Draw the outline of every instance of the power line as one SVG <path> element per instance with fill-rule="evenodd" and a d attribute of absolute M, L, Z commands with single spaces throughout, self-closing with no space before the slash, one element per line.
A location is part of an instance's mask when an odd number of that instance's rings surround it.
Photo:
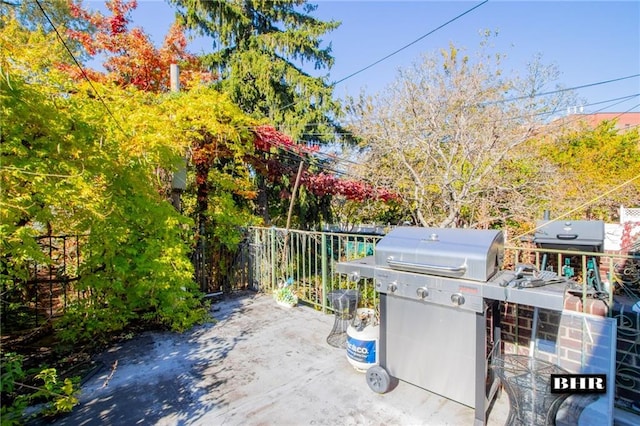
<path fill-rule="evenodd" d="M 618 97 L 580 105 L 582 107 L 587 107 L 605 104 L 609 104 L 604 107 L 588 114 L 600 112 L 604 109 L 610 108 L 625 102 L 634 98 L 640 96 L 640 92 L 635 94 Z M 541 116 L 550 116 L 559 112 L 555 109 L 554 111 L 534 112 L 536 113 L 525 114 L 513 117 L 504 118 L 491 121 L 491 123 L 498 122 L 511 121 Z M 316 132 L 314 133 L 305 133 L 306 135 L 317 136 L 325 136 L 329 135 L 342 134 L 346 135 L 352 133 L 343 133 L 329 132 L 325 133 L 321 132 Z M 305 126 L 313 126 L 319 123 L 309 123 Z"/>
<path fill-rule="evenodd" d="M 582 115 L 575 115 L 572 119 L 566 120 L 557 120 L 556 122 L 550 123 L 550 125 L 545 128 L 545 132 L 542 132 L 539 136 L 549 135 L 554 130 L 556 130 L 571 124 L 577 123 L 583 120 Z M 638 104 L 620 113 L 611 119 L 614 120 L 640 106 L 640 104 Z M 611 106 L 606 106 L 589 114 L 584 115 L 590 115 L 598 113 Z M 625 101 L 622 100 L 613 105 L 617 105 Z"/>
<path fill-rule="evenodd" d="M 593 198 L 574 208 L 561 214 L 553 220 L 558 221 L 568 216 L 573 213 L 582 209 L 594 203 L 600 199 L 630 184 L 636 180 L 640 178 L 640 174 L 639 174 L 616 186 L 607 191 L 604 192 L 598 196 Z M 532 232 L 533 230 L 517 236 L 510 239 L 510 241 L 517 241 L 522 237 Z M 536 230 L 543 226 L 547 226 L 547 222 L 541 226 L 534 229 Z"/>
<path fill-rule="evenodd" d="M 103 98 L 95 87 L 83 68 L 65 41 L 62 37 L 57 28 L 48 15 L 42 6 L 39 0 L 35 0 L 36 3 L 46 19 L 53 29 L 57 36 L 60 41 L 76 65 L 79 69 L 84 78 L 89 84 L 95 93 L 97 97 L 104 107 L 107 112 L 111 117 L 114 121 L 116 125 L 125 135 L 127 134 L 121 126 L 119 122 L 114 115 L 106 103 Z"/>
<path fill-rule="evenodd" d="M 588 84 L 550 91 L 510 98 L 488 103 L 498 103 L 514 101 L 518 100 L 531 99 L 531 98 L 543 96 L 560 93 L 573 90 L 596 86 L 626 80 L 631 78 L 635 78 L 640 76 L 640 74 L 636 74 L 627 76 Z"/>
<path fill-rule="evenodd" d="M 621 101 L 622 101 L 633 98 L 634 97 L 640 96 L 640 92 L 635 94 L 621 97 L 609 99 L 607 100 L 595 102 L 588 104 L 582 105 L 585 106 L 592 106 L 610 102 Z M 612 106 L 617 105 L 617 103 L 612 105 L 607 106 L 608 109 Z"/>
<path fill-rule="evenodd" d="M 55 32 L 57 36 L 71 57 L 85 79 L 92 88 L 108 113 L 112 118 L 119 129 L 126 134 L 118 121 L 104 100 L 91 81 L 71 50 L 66 43 L 42 6 L 39 0 L 35 0 L 39 8 Z M 365 67 L 333 83 L 333 85 L 337 85 L 354 76 L 382 62 L 453 22 L 483 5 L 489 1 L 486 0 L 481 3 L 460 14 L 408 44 Z M 498 102 L 505 102 L 555 94 L 567 91 L 616 82 L 640 76 L 640 74 L 634 75 L 567 88 L 525 96 L 509 98 Z M 346 176 L 351 177 L 365 182 L 370 181 L 368 179 L 330 168 L 325 165 L 316 165 L 319 169 Z M 309 164 L 310 157 L 306 157 L 291 148 L 280 146 L 282 150 L 301 159 Z M 592 200 L 565 214 L 561 217 L 565 216 L 576 210 L 596 201 L 611 192 L 612 190 Z M 613 189 L 617 189 L 639 178 L 640 176 L 637 176 Z M 340 159 L 343 161 L 358 165 L 362 164 L 344 159 Z M 293 103 L 282 108 L 284 109 L 294 104 Z M 637 105 L 630 109 L 636 109 Z M 321 155 L 329 156 L 326 153 Z M 381 188 L 376 185 L 375 188 Z"/>
<path fill-rule="evenodd" d="M 569 211 L 562 214 L 558 219 L 570 215 L 570 214 L 596 202 L 605 196 L 631 183 L 640 178 L 640 174 L 617 186 L 613 189 L 592 199 Z M 535 136 L 543 136 L 546 134 L 550 134 L 552 131 L 579 121 L 582 119 L 582 116 L 576 116 L 571 119 L 559 122 L 555 125 L 547 126 L 543 131 Z M 380 186 L 363 177 L 351 175 L 349 173 L 337 171 L 325 166 L 320 166 L 321 169 L 327 170 L 364 181 L 373 184 L 375 188 L 380 188 Z M 620 103 L 637 96 L 638 94 L 617 98 L 607 101 L 602 101 L 593 104 L 599 104 L 609 102 L 613 100 L 621 100 L 617 103 Z M 623 112 L 620 112 L 611 119 L 614 120 L 631 111 L 632 111 L 640 106 L 640 104 L 637 104 Z M 363 164 L 344 159 L 339 160 L 362 166 Z M 606 106 L 601 109 L 607 108 L 609 106 Z M 593 113 L 599 112 L 598 110 Z"/>
<path fill-rule="evenodd" d="M 423 35 L 411 42 L 378 60 L 367 66 L 361 69 L 350 74 L 343 78 L 332 83 L 334 86 L 341 83 L 350 78 L 380 63 L 402 51 L 448 25 L 483 5 L 489 1 L 487 0 L 482 2 L 460 14 L 446 22 L 442 24 L 436 28 Z"/>
<path fill-rule="evenodd" d="M 56 26 L 52 21 L 42 6 L 39 0 L 35 0 L 36 3 L 46 19 L 51 26 L 60 41 L 80 71 L 83 77 L 89 84 L 104 107 L 119 129 L 125 134 L 126 133 L 115 116 L 110 109 L 98 91 L 73 53 L 68 46 L 64 39 L 63 39 Z M 298 157 L 304 161 L 308 159 L 308 158 L 297 152 L 292 148 L 288 148 L 284 146 L 280 146 L 278 147 Z M 319 168 L 335 173 L 340 173 L 339 171 L 327 168 L 328 167 L 319 166 Z"/>
<path fill-rule="evenodd" d="M 304 162 L 308 165 L 312 165 L 324 172 L 350 178 L 362 182 L 367 183 L 375 189 L 384 189 L 395 193 L 395 190 L 391 188 L 386 188 L 363 176 L 358 176 L 345 171 L 332 168 L 325 164 L 312 163 L 313 158 L 309 156 L 306 156 L 296 150 L 292 147 L 282 145 L 282 146 L 277 145 L 283 152 L 277 155 L 282 158 L 283 157 L 298 161 Z M 361 166 L 362 164 L 356 162 L 352 162 L 347 160 L 343 160 L 351 163 L 355 165 Z"/>
<path fill-rule="evenodd" d="M 488 0 L 484 0 L 484 1 L 469 9 L 444 23 L 432 30 L 424 34 L 418 38 L 380 59 L 354 72 L 339 80 L 333 82 L 330 86 L 335 86 L 365 71 L 395 55 L 441 29 L 464 16 L 488 2 Z M 284 106 L 279 108 L 280 111 L 291 107 L 302 101 L 302 99 L 292 102 Z"/>

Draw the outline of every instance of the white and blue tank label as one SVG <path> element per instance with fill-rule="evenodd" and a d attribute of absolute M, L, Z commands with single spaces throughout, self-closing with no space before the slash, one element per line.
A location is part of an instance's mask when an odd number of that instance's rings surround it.
<path fill-rule="evenodd" d="M 347 354 L 349 358 L 355 361 L 360 362 L 374 364 L 376 361 L 376 340 L 361 340 L 351 337 L 347 337 Z"/>

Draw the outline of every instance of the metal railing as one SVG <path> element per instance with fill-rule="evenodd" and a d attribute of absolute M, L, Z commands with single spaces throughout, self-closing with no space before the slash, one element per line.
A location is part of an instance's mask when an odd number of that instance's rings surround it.
<path fill-rule="evenodd" d="M 251 228 L 249 232 L 250 257 L 252 261 L 252 288 L 269 293 L 275 290 L 286 282 L 291 282 L 300 300 L 305 303 L 325 312 L 331 309 L 326 296 L 330 291 L 338 289 L 354 289 L 359 290 L 362 307 L 376 307 L 378 302 L 372 280 L 366 278 L 358 283 L 349 281 L 346 276 L 337 273 L 335 267 L 337 262 L 353 260 L 374 254 L 375 246 L 381 235 L 375 235 L 289 230 L 278 228 Z"/>
<path fill-rule="evenodd" d="M 246 238 L 236 253 L 229 257 L 226 270 L 217 270 L 214 277 L 208 268 L 196 269 L 196 278 L 206 274 L 205 281 L 217 284 L 203 286 L 202 291 L 228 293 L 244 289 L 251 289 L 271 293 L 286 281 L 292 283 L 301 301 L 325 312 L 331 309 L 326 295 L 334 289 L 357 289 L 360 294 L 360 306 L 377 308 L 378 299 L 371 279 L 365 279 L 353 284 L 345 275 L 336 273 L 336 263 L 374 255 L 376 243 L 383 237 L 378 234 L 306 231 L 277 228 L 252 227 L 247 230 Z M 532 263 L 540 269 L 553 270 L 560 275 L 567 276 L 581 283 L 583 303 L 595 295 L 612 307 L 615 294 L 634 302 L 640 301 L 640 255 L 577 252 L 527 247 L 506 246 L 505 268 L 512 268 L 519 263 Z M 2 285 L 3 319 L 7 320 L 11 300 L 36 308 L 33 320 L 36 325 L 42 320 L 56 315 L 56 310 L 64 309 L 70 297 L 78 297 L 72 287 L 81 264 L 81 248 L 86 248 L 86 236 L 62 236 L 39 237 L 40 246 L 50 261 L 43 265 L 32 263 L 28 280 L 12 280 L 5 276 Z"/>
<path fill-rule="evenodd" d="M 79 278 L 78 274 L 82 261 L 82 252 L 86 249 L 87 237 L 82 235 L 48 235 L 35 238 L 47 262 L 39 262 L 32 260 L 25 262 L 25 273 L 23 278 L 12 277 L 3 273 L 1 279 L 0 307 L 2 320 L 6 330 L 15 327 L 35 327 L 61 314 L 73 300 L 85 297 L 74 288 L 74 284 Z"/>
<path fill-rule="evenodd" d="M 507 267 L 520 263 L 531 263 L 541 270 L 550 270 L 575 281 L 581 284 L 581 292 L 575 293 L 582 297 L 583 307 L 586 299 L 594 297 L 606 301 L 609 306 L 613 306 L 614 295 L 625 296 L 635 301 L 640 300 L 640 256 L 636 255 L 605 253 L 598 253 L 540 248 L 506 247 L 507 258 L 505 262 Z"/>
<path fill-rule="evenodd" d="M 344 288 L 358 289 L 361 293 L 361 306 L 377 306 L 377 299 L 371 280 L 366 280 L 357 285 L 348 281 L 347 277 L 336 272 L 335 263 L 352 260 L 374 254 L 376 242 L 383 236 L 362 234 L 289 230 L 278 228 L 255 228 L 250 229 L 248 239 L 252 262 L 251 273 L 254 289 L 271 293 L 282 282 L 291 281 L 301 301 L 326 311 L 327 307 L 326 294 L 333 289 Z M 520 263 L 531 263 L 541 270 L 550 270 L 567 277 L 583 285 L 576 295 L 585 299 L 597 298 L 612 306 L 614 295 L 625 296 L 635 301 L 640 300 L 640 256 L 619 254 L 555 250 L 544 248 L 507 246 L 505 250 L 505 268 L 509 269 Z"/>
<path fill-rule="evenodd" d="M 207 283 L 222 282 L 215 285 L 202 286 L 204 290 L 226 293 L 247 289 L 271 293 L 284 283 L 291 283 L 300 301 L 325 313 L 333 311 L 328 298 L 329 292 L 339 289 L 353 289 L 359 292 L 359 306 L 377 309 L 379 300 L 372 279 L 363 279 L 356 283 L 336 271 L 336 264 L 375 254 L 376 244 L 383 236 L 360 233 L 322 232 L 253 227 L 247 230 L 246 237 L 237 252 L 229 255 L 226 270 L 216 270 L 215 276 L 208 273 L 205 267 L 201 271 Z M 629 308 L 640 301 L 640 254 L 632 255 L 567 251 L 527 247 L 507 246 L 505 250 L 505 269 L 511 269 L 519 263 L 532 263 L 541 270 L 553 270 L 560 275 L 570 277 L 582 286 L 573 294 L 580 298 L 583 311 L 589 301 L 606 303 L 605 315 L 616 318 L 618 326 L 618 341 L 616 371 L 616 389 L 619 401 L 634 401 L 640 399 L 640 377 L 637 366 L 637 360 L 640 353 L 640 314 Z M 71 299 L 84 297 L 73 288 L 82 262 L 82 255 L 88 248 L 86 236 L 47 236 L 39 239 L 39 243 L 49 262 L 29 264 L 28 279 L 18 279 L 2 275 L 1 295 L 3 328 L 21 317 L 24 325 L 35 326 L 62 313 Z"/>

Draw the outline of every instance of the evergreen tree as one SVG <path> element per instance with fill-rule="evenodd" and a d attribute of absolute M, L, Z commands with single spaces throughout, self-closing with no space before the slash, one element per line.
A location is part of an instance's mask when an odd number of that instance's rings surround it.
<path fill-rule="evenodd" d="M 327 77 L 314 77 L 303 69 L 306 64 L 312 64 L 315 70 L 330 69 L 334 61 L 331 55 L 331 46 L 321 47 L 321 36 L 339 26 L 337 21 L 323 22 L 309 16 L 318 6 L 306 4 L 306 0 L 263 1 L 253 0 L 170 0 L 177 6 L 186 27 L 213 38 L 213 52 L 204 56 L 205 62 L 220 75 L 220 89 L 224 92 L 247 113 L 259 118 L 267 118 L 283 132 L 298 140 L 321 142 L 335 139 L 329 136 L 336 126 L 333 120 L 339 115 L 339 104 L 332 99 L 333 88 L 327 81 Z"/>
<path fill-rule="evenodd" d="M 332 98 L 333 87 L 325 77 L 315 77 L 304 69 L 308 63 L 316 70 L 329 70 L 334 60 L 331 54 L 331 46 L 322 47 L 322 35 L 337 28 L 341 24 L 335 21 L 323 22 L 309 15 L 318 7 L 301 0 L 267 1 L 253 0 L 169 0 L 176 5 L 184 26 L 212 38 L 213 52 L 204 56 L 204 62 L 220 76 L 218 88 L 227 94 L 245 112 L 259 119 L 265 118 L 280 131 L 301 142 L 314 143 L 335 142 L 337 136 L 345 133 L 336 121 L 340 114 L 340 104 Z M 268 224 L 273 217 L 285 218 L 289 199 L 281 196 L 288 190 L 268 181 L 258 174 L 258 212 Z M 301 221 L 308 225 L 310 220 L 317 222 L 322 215 L 327 219 L 328 207 L 327 199 L 306 196 L 298 212 L 315 212 L 312 217 Z M 265 155 L 265 165 L 276 156 L 284 168 L 285 183 L 294 181 L 299 159 L 283 155 L 282 149 Z"/>

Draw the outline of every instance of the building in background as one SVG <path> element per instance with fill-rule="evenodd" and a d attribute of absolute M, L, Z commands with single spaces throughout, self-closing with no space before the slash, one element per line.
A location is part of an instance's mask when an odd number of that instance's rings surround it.
<path fill-rule="evenodd" d="M 602 113 L 581 114 L 570 114 L 562 119 L 572 122 L 586 122 L 591 127 L 595 127 L 603 121 L 616 121 L 616 129 L 624 132 L 636 128 L 640 128 L 640 112 L 600 112 Z"/>

